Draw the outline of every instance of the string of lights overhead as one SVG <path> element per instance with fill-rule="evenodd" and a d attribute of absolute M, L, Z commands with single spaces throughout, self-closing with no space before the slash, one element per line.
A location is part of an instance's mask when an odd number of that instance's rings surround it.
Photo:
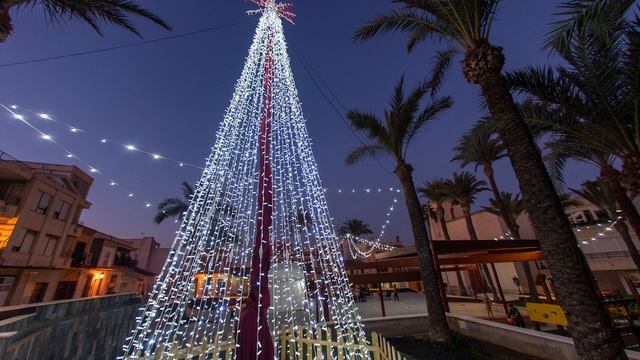
<path fill-rule="evenodd" d="M 123 188 L 120 181 L 113 177 L 105 174 L 92 162 L 85 159 L 65 146 L 51 134 L 46 132 L 36 125 L 36 121 L 41 121 L 59 126 L 70 133 L 80 135 L 94 135 L 93 138 L 98 144 L 106 146 L 111 145 L 116 145 L 117 149 L 123 149 L 129 152 L 145 154 L 151 161 L 167 161 L 182 167 L 186 167 L 203 170 L 203 167 L 170 156 L 160 155 L 160 152 L 153 152 L 132 144 L 116 141 L 108 136 L 98 136 L 78 125 L 63 121 L 47 112 L 37 111 L 25 106 L 9 101 L 5 98 L 0 98 L 0 107 L 6 111 L 11 117 L 20 121 L 29 127 L 42 139 L 50 142 L 62 150 L 66 158 L 76 160 L 91 173 L 105 176 L 109 186 Z M 324 192 L 339 194 L 360 194 L 389 193 L 399 193 L 400 189 L 393 187 L 370 187 L 348 188 L 337 187 L 337 188 L 326 187 Z M 125 191 L 126 197 L 133 199 L 136 195 L 136 191 Z M 145 201 L 141 204 L 147 208 L 155 206 L 154 202 Z"/>
<path fill-rule="evenodd" d="M 347 241 L 349 250 L 353 259 L 362 258 L 367 258 L 377 251 L 389 251 L 396 248 L 382 243 L 384 238 L 386 228 L 390 223 L 390 218 L 395 209 L 395 204 L 399 201 L 394 197 L 392 205 L 388 208 L 385 221 L 381 227 L 380 234 L 374 239 L 367 239 L 350 234 L 346 234 L 343 238 Z M 364 244 L 365 246 L 365 250 L 360 249 L 359 243 Z"/>
<path fill-rule="evenodd" d="M 599 232 L 588 240 L 584 240 L 580 241 L 580 245 L 586 245 L 592 242 L 596 242 L 603 237 L 607 236 L 606 232 L 610 232 L 613 231 L 616 224 L 624 219 L 622 216 L 618 216 L 615 220 L 610 220 L 604 223 L 593 225 L 586 226 L 585 229 L 589 229 L 593 227 L 596 227 L 600 228 L 604 227 L 604 230 Z M 576 232 L 582 232 L 583 230 L 577 227 Z"/>

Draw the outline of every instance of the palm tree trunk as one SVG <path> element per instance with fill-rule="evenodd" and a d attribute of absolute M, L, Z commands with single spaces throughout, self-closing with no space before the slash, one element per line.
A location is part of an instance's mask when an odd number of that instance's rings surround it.
<path fill-rule="evenodd" d="M 614 225 L 615 230 L 620 234 L 627 247 L 631 257 L 637 269 L 640 269 L 640 254 L 630 234 L 627 225 L 621 220 Z"/>
<path fill-rule="evenodd" d="M 504 61 L 503 50 L 484 41 L 467 50 L 464 66 L 465 75 L 468 80 L 479 85 L 490 112 L 496 122 L 498 133 L 506 148 L 519 184 L 530 217 L 558 292 L 560 304 L 563 308 L 569 320 L 569 330 L 573 337 L 578 355 L 583 359 L 627 359 L 621 338 L 614 328 L 610 317 L 600 302 L 599 292 L 585 258 L 579 247 L 554 186 L 542 160 L 541 155 L 527 126 L 518 110 L 508 87 L 501 74 Z"/>
<path fill-rule="evenodd" d="M 470 212 L 470 206 L 467 204 L 462 204 L 462 207 L 466 225 L 469 235 L 471 240 L 479 240 L 473 224 L 472 219 Z M 484 275 L 486 283 L 493 295 L 494 299 L 500 299 L 488 268 L 486 264 L 481 264 L 480 267 Z"/>
<path fill-rule="evenodd" d="M 525 261 L 526 262 L 522 262 L 522 264 L 525 275 L 528 285 L 530 300 L 532 302 L 539 302 L 539 297 L 536 286 L 535 281 L 532 274 L 531 268 L 529 262 Z"/>
<path fill-rule="evenodd" d="M 443 207 L 441 204 L 437 204 L 437 214 L 440 226 L 441 226 L 445 239 L 446 240 L 451 240 L 448 230 L 445 218 L 445 212 Z"/>
<path fill-rule="evenodd" d="M 528 285 L 529 293 L 531 302 L 539 302 L 539 295 L 537 291 L 537 287 L 536 286 L 534 277 L 533 277 L 530 265 L 528 261 L 525 261 L 520 264 L 522 264 L 525 275 Z M 514 233 L 512 233 L 512 237 L 516 240 L 520 240 L 521 239 L 517 225 L 516 224 L 516 229 Z"/>
<path fill-rule="evenodd" d="M 465 204 L 466 205 L 462 205 L 466 226 L 471 240 L 478 240 L 478 237 L 473 224 L 469 206 Z"/>
<path fill-rule="evenodd" d="M 448 231 L 447 225 L 444 217 L 445 215 L 444 207 L 440 204 L 437 204 L 437 212 L 439 223 L 442 229 L 446 241 L 451 241 L 450 235 Z M 461 296 L 468 296 L 460 270 L 456 268 L 455 272 Z"/>
<path fill-rule="evenodd" d="M 489 183 L 495 200 L 502 215 L 502 218 L 509 231 L 513 236 L 517 232 L 515 224 L 513 223 L 508 211 L 505 205 L 495 180 L 494 172 L 491 163 L 483 165 L 483 170 L 486 177 Z"/>
<path fill-rule="evenodd" d="M 439 281 L 439 271 L 435 268 L 433 255 L 431 249 L 427 229 L 422 214 L 422 209 L 417 195 L 412 177 L 413 168 L 409 165 L 403 162 L 399 162 L 395 172 L 401 183 L 410 220 L 418 257 L 420 261 L 420 270 L 425 292 L 428 314 L 428 331 L 430 336 L 433 341 L 442 342 L 448 342 L 451 336 L 447 321 L 441 296 Z"/>

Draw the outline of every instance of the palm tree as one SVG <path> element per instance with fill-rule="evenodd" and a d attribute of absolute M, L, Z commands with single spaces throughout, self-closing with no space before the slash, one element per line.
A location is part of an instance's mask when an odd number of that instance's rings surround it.
<path fill-rule="evenodd" d="M 466 226 L 471 240 L 479 240 L 474 226 L 471 215 L 471 205 L 475 202 L 477 194 L 488 189 L 486 187 L 486 182 L 477 179 L 474 174 L 467 172 L 458 173 L 454 172 L 452 179 L 446 181 L 446 186 L 449 196 L 462 208 Z M 495 300 L 499 298 L 490 273 L 485 263 L 479 266 L 481 268 L 488 286 L 492 292 Z"/>
<path fill-rule="evenodd" d="M 483 209 L 503 219 L 508 218 L 511 223 L 515 225 L 511 234 L 515 238 L 520 238 L 519 233 L 519 226 L 517 223 L 517 219 L 525 210 L 524 202 L 521 199 L 519 194 L 514 196 L 511 192 L 501 192 L 500 200 L 494 198 L 490 198 L 489 201 L 490 206 L 482 206 Z"/>
<path fill-rule="evenodd" d="M 141 7 L 131 0 L 79 0 L 75 1 L 63 0 L 2 0 L 0 4 L 0 43 L 5 41 L 14 31 L 10 11 L 15 8 L 31 8 L 38 4 L 43 8 L 48 18 L 54 22 L 60 22 L 68 20 L 79 20 L 89 25 L 102 36 L 102 23 L 108 23 L 140 35 L 139 31 L 131 21 L 130 16 L 138 16 L 149 20 L 167 29 L 171 28 L 165 21 L 150 11 Z"/>
<path fill-rule="evenodd" d="M 483 207 L 483 209 L 503 219 L 509 219 L 513 227 L 510 231 L 511 237 L 517 240 L 521 239 L 517 222 L 517 218 L 525 211 L 524 201 L 521 199 L 519 194 L 515 196 L 509 192 L 501 192 L 501 196 L 499 201 L 494 198 L 489 198 L 490 207 Z M 530 299 L 533 302 L 539 302 L 539 297 L 529 262 L 522 262 L 523 268 L 529 289 Z"/>
<path fill-rule="evenodd" d="M 418 192 L 436 206 L 436 217 L 444 234 L 445 240 L 450 241 L 451 239 L 448 230 L 445 217 L 444 203 L 452 200 L 448 192 L 447 181 L 441 178 L 437 178 L 433 180 L 425 182 L 424 186 L 417 189 Z M 456 267 L 455 273 L 460 291 L 460 295 L 464 296 L 468 296 L 461 273 Z M 427 209 L 430 209 L 429 205 L 426 205 Z"/>
<path fill-rule="evenodd" d="M 461 168 L 474 163 L 476 172 L 478 167 L 482 167 L 484 174 L 488 181 L 496 202 L 495 204 L 502 214 L 508 213 L 504 203 L 501 197 L 501 193 L 497 185 L 493 167 L 493 163 L 505 157 L 506 156 L 504 147 L 499 139 L 494 136 L 494 132 L 486 128 L 473 129 L 463 135 L 454 149 L 455 154 L 452 160 L 461 162 Z M 511 233 L 516 233 L 516 225 L 511 218 L 502 216 L 507 227 Z"/>
<path fill-rule="evenodd" d="M 346 220 L 339 226 L 338 231 L 339 235 L 344 236 L 348 234 L 352 235 L 356 237 L 373 233 L 368 224 L 359 219 L 352 218 Z"/>
<path fill-rule="evenodd" d="M 452 198 L 459 203 L 462 209 L 469 235 L 471 240 L 479 240 L 473 224 L 471 214 L 471 206 L 475 201 L 478 193 L 488 190 L 486 186 L 486 182 L 482 180 L 478 180 L 474 174 L 465 171 L 460 173 L 454 172 L 452 179 L 446 181 L 448 192 L 451 197 Z"/>
<path fill-rule="evenodd" d="M 188 210 L 190 201 L 194 193 L 193 187 L 187 182 L 183 181 L 181 184 L 183 194 L 183 198 L 168 198 L 159 203 L 158 210 L 159 210 L 154 219 L 154 223 L 161 224 L 166 218 L 171 218 L 182 221 L 184 215 Z"/>
<path fill-rule="evenodd" d="M 624 216 L 636 232 L 640 232 L 640 214 L 631 201 L 627 193 L 637 194 L 640 189 L 639 179 L 640 173 L 640 125 L 637 120 L 640 116 L 640 108 L 637 104 L 640 93 L 640 36 L 639 25 L 631 25 L 625 15 L 634 2 L 622 1 L 580 3 L 567 7 L 569 18 L 556 24 L 551 32 L 548 46 L 558 53 L 567 64 L 557 69 L 549 67 L 528 68 L 508 74 L 507 79 L 516 91 L 530 95 L 561 116 L 533 120 L 542 123 L 561 139 L 547 146 L 552 149 L 552 156 L 565 155 L 565 159 L 570 158 L 595 165 L 600 171 L 600 176 L 609 183 Z M 614 165 L 618 160 L 622 160 L 622 169 L 618 170 Z M 583 28 L 582 22 L 590 25 Z"/>
<path fill-rule="evenodd" d="M 429 122 L 434 120 L 445 110 L 451 107 L 453 102 L 450 97 L 436 97 L 436 87 L 423 83 L 405 95 L 403 76 L 397 84 L 388 109 L 384 113 L 384 119 L 380 120 L 375 114 L 353 110 L 347 112 L 347 117 L 356 129 L 366 134 L 371 143 L 362 145 L 353 150 L 346 158 L 346 163 L 350 165 L 367 158 L 377 158 L 385 155 L 391 157 L 396 163 L 395 173 L 401 184 L 412 228 L 416 249 L 420 263 L 420 269 L 425 291 L 427 307 L 429 313 L 427 329 L 433 341 L 446 342 L 450 340 L 450 332 L 446 318 L 440 291 L 439 270 L 435 268 L 427 230 L 422 210 L 416 191 L 412 176 L 413 168 L 406 160 L 407 150 L 420 130 Z M 420 104 L 429 91 L 432 96 L 422 110 Z"/>
<path fill-rule="evenodd" d="M 613 228 L 619 233 L 626 245 L 634 263 L 639 270 L 640 268 L 640 254 L 630 234 L 627 226 L 623 220 L 619 218 L 618 209 L 615 196 L 608 182 L 599 179 L 596 181 L 587 181 L 582 184 L 582 190 L 571 189 L 571 191 L 580 196 L 607 214 L 611 220 L 614 220 Z"/>
<path fill-rule="evenodd" d="M 439 53 L 440 63 L 446 68 L 451 62 L 451 55 L 464 51 L 463 74 L 469 82 L 480 86 L 482 94 L 514 169 L 530 217 L 556 285 L 560 303 L 567 312 L 578 355 L 586 359 L 625 357 L 623 344 L 612 325 L 608 313 L 600 306 L 598 293 L 586 261 L 576 245 L 577 241 L 534 140 L 513 99 L 509 87 L 501 73 L 506 59 L 501 48 L 490 43 L 491 29 L 500 0 L 392 0 L 405 7 L 379 16 L 357 31 L 354 37 L 358 40 L 368 40 L 380 33 L 399 31 L 409 34 L 408 50 L 413 49 L 416 44 L 428 40 L 437 41 L 442 39 L 456 46 Z M 594 324 L 601 328 L 599 332 L 592 331 Z"/>
<path fill-rule="evenodd" d="M 451 240 L 446 222 L 445 215 L 444 203 L 452 200 L 448 192 L 446 180 L 439 178 L 433 179 L 435 180 L 425 182 L 424 186 L 416 189 L 423 197 L 427 199 L 436 206 L 436 217 L 443 232 L 445 240 Z"/>

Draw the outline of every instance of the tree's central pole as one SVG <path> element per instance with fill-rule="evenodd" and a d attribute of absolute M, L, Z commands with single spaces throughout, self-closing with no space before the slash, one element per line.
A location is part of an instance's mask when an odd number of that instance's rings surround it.
<path fill-rule="evenodd" d="M 268 324 L 268 311 L 270 304 L 270 296 L 268 276 L 270 267 L 272 249 L 270 241 L 270 229 L 272 225 L 273 203 L 273 195 L 271 153 L 272 106 L 272 84 L 274 76 L 273 45 L 273 30 L 269 29 L 264 61 L 263 96 L 263 105 L 258 136 L 258 161 L 259 169 L 256 222 L 256 232 L 252 255 L 250 278 L 250 291 L 245 307 L 241 312 L 238 334 L 238 346 L 236 350 L 236 360 L 271 360 L 274 356 L 274 346 Z"/>

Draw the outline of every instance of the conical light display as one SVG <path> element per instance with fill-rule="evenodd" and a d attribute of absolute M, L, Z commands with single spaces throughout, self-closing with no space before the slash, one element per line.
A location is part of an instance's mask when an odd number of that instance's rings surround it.
<path fill-rule="evenodd" d="M 278 4 L 271 0 L 256 0 L 261 16 L 245 65 L 217 135 L 216 141 L 173 244 L 167 260 L 130 337 L 126 339 L 123 358 L 178 359 L 308 359 L 350 359 L 369 358 L 365 335 L 354 302 L 315 160 L 292 73 L 283 31 L 282 18 L 291 21 L 293 17 L 288 4 Z M 329 338 L 341 346 L 327 350 L 301 344 Z"/>

